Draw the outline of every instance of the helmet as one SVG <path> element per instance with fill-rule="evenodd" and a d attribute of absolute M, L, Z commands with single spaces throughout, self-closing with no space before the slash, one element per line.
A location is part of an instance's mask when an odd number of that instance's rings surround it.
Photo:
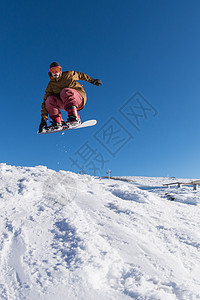
<path fill-rule="evenodd" d="M 57 66 L 61 66 L 59 62 L 52 62 L 50 66 L 50 68 Z"/>

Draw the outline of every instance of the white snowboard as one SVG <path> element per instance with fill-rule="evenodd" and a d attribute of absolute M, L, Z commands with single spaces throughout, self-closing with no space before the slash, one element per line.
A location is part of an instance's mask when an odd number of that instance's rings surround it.
<path fill-rule="evenodd" d="M 61 127 L 60 129 L 51 130 L 47 130 L 43 129 L 43 131 L 39 133 L 38 131 L 38 134 L 46 134 L 58 132 L 63 132 L 69 130 L 82 128 L 87 127 L 93 126 L 97 124 L 97 120 L 88 120 L 75 127 L 65 128 Z"/>

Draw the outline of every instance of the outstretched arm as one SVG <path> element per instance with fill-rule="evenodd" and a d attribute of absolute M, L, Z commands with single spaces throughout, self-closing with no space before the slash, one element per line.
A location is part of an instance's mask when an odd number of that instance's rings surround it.
<path fill-rule="evenodd" d="M 41 106 L 41 116 L 42 118 L 46 118 L 47 120 L 48 115 L 48 111 L 47 111 L 45 103 L 48 96 L 49 96 L 53 93 L 51 93 L 50 84 L 48 84 L 46 89 L 45 92 L 44 98 Z"/>
<path fill-rule="evenodd" d="M 102 85 L 102 81 L 99 79 L 94 79 L 87 75 L 87 74 L 75 71 L 73 71 L 73 76 L 75 80 L 83 80 L 91 83 L 95 85 Z"/>

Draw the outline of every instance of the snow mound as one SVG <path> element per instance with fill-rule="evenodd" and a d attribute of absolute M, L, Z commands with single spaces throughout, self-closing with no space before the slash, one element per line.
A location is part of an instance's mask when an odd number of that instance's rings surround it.
<path fill-rule="evenodd" d="M 38 166 L 34 168 L 9 166 L 5 164 L 0 164 L 0 265 L 1 269 L 0 280 L 0 299 L 25 299 L 30 300 L 43 299 L 47 300 L 66 299 L 103 300 L 140 299 L 200 299 L 200 286 L 199 281 L 200 271 L 200 255 L 199 212 L 200 193 L 188 187 L 177 189 L 165 189 L 157 178 L 134 177 L 134 182 L 122 182 L 105 179 L 101 180 L 87 175 L 80 175 L 64 171 L 56 172 L 43 166 Z"/>

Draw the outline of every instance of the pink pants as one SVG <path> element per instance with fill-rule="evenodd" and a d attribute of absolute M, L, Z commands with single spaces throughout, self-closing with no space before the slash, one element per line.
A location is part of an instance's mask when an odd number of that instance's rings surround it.
<path fill-rule="evenodd" d="M 72 106 L 76 106 L 78 110 L 83 104 L 83 99 L 82 97 L 77 90 L 69 88 L 64 88 L 60 93 L 60 97 L 56 95 L 54 95 L 47 97 L 45 104 L 47 110 L 51 119 L 56 122 L 60 123 L 62 119 L 60 109 L 67 111 L 68 108 Z"/>

